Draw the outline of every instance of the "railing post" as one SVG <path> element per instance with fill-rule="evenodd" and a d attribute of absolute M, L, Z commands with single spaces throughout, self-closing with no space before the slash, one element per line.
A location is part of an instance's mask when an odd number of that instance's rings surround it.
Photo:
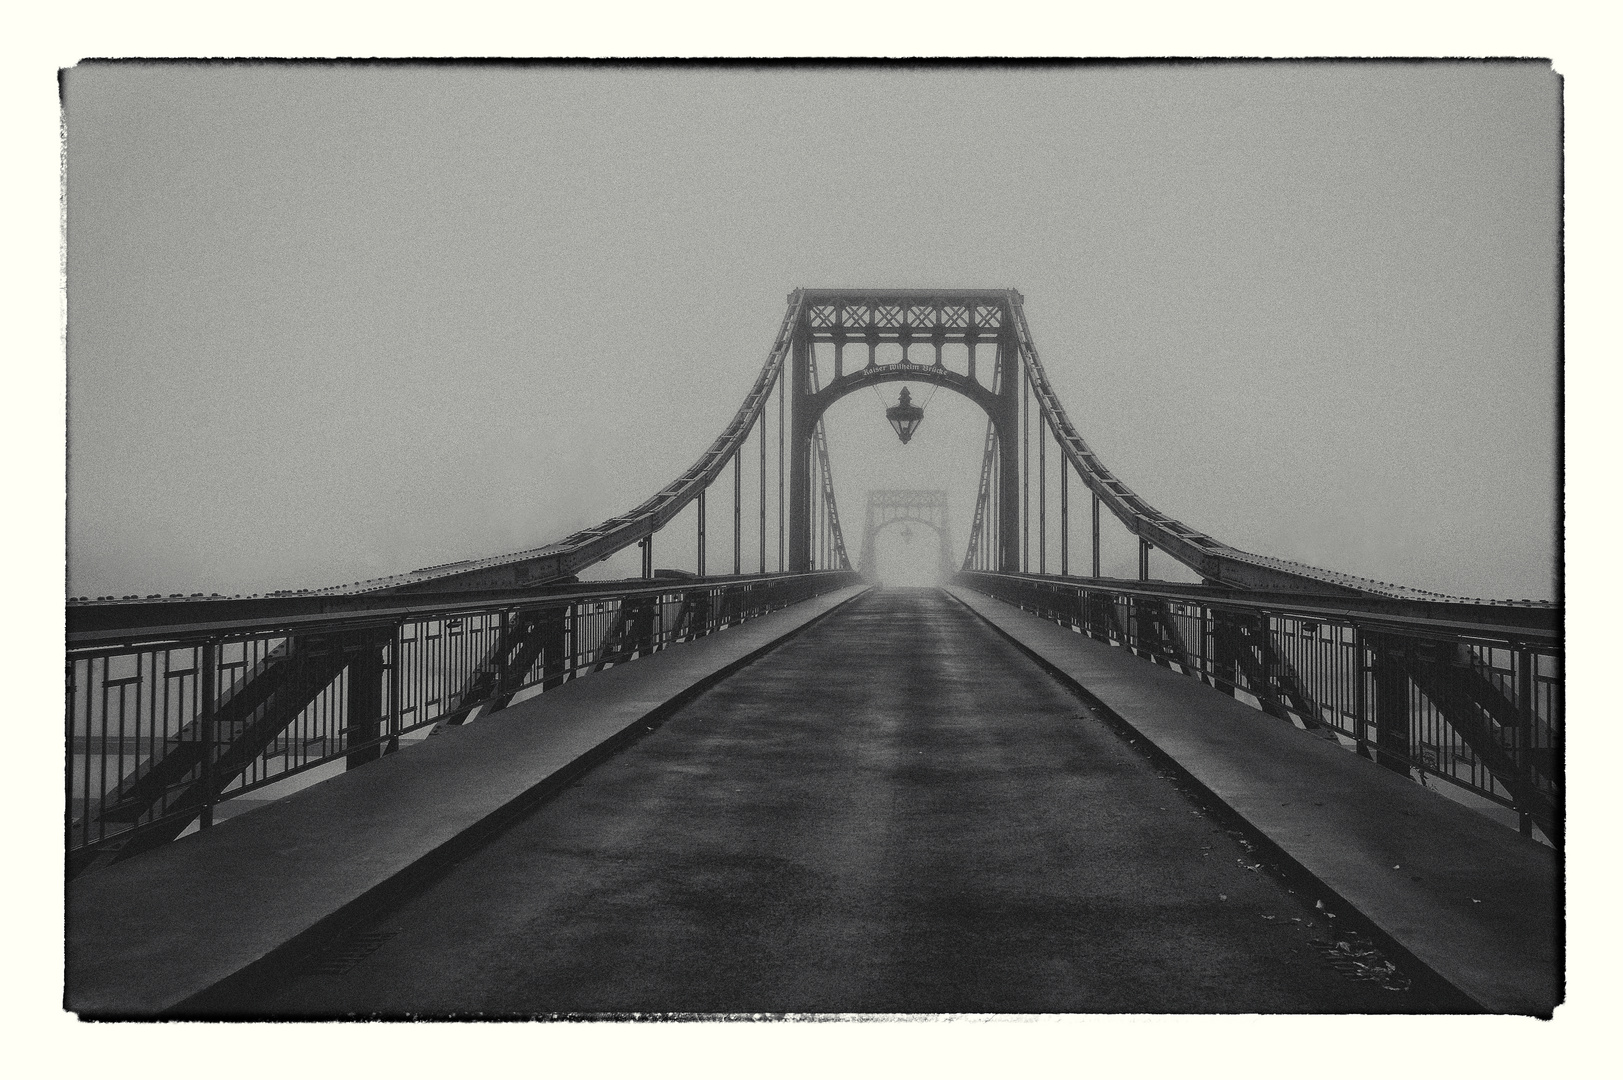
<path fill-rule="evenodd" d="M 564 683 L 570 676 L 576 665 L 579 648 L 578 627 L 579 616 L 576 603 L 570 602 L 560 610 L 556 629 L 557 661 L 555 670 L 551 665 L 543 669 L 548 673 L 543 685 L 543 690 L 549 690 Z M 550 647 L 555 640 L 549 635 L 546 647 Z"/>
<path fill-rule="evenodd" d="M 1516 681 L 1518 717 L 1521 721 L 1517 742 L 1520 753 L 1516 757 L 1516 766 L 1529 786 L 1536 785 L 1534 761 L 1536 730 L 1537 725 L 1534 710 L 1533 684 L 1536 667 L 1533 652 L 1525 644 L 1513 643 L 1517 668 Z M 1526 807 L 1518 806 L 1518 829 L 1525 838 L 1533 835 L 1533 818 Z"/>
<path fill-rule="evenodd" d="M 211 637 L 200 646 L 199 672 L 198 676 L 201 713 L 200 719 L 203 795 L 198 821 L 200 830 L 211 827 L 214 807 L 217 797 L 216 778 L 216 642 Z"/>
<path fill-rule="evenodd" d="M 1241 677 L 1239 650 L 1244 647 L 1234 613 L 1218 610 L 1213 612 L 1212 622 L 1213 654 L 1213 684 L 1220 692 L 1236 697 Z"/>
<path fill-rule="evenodd" d="M 1371 635 L 1374 654 L 1373 675 L 1375 685 L 1376 761 L 1382 766 L 1406 776 L 1410 775 L 1410 722 L 1409 677 L 1403 644 L 1389 634 Z"/>
<path fill-rule="evenodd" d="M 386 755 L 399 750 L 399 740 L 402 717 L 401 699 L 402 695 L 402 658 L 404 622 L 397 622 L 394 626 L 389 647 L 388 682 L 388 740 L 383 751 Z"/>
<path fill-rule="evenodd" d="M 508 692 L 511 678 L 509 654 L 512 646 L 514 624 L 513 611 L 504 608 L 499 613 L 498 634 L 496 648 L 496 670 L 492 698 L 499 702 Z"/>
<path fill-rule="evenodd" d="M 1209 681 L 1211 675 L 1211 663 L 1208 642 L 1208 638 L 1210 626 L 1210 608 L 1203 603 L 1200 607 L 1200 642 L 1197 650 L 1198 676 Z"/>
<path fill-rule="evenodd" d="M 346 769 L 356 768 L 381 756 L 377 740 L 380 734 L 383 647 L 373 639 L 362 637 L 350 646 L 346 700 Z M 366 743 L 352 752 L 348 748 Z"/>
<path fill-rule="evenodd" d="M 1368 681 L 1374 668 L 1368 661 L 1366 640 L 1362 629 L 1356 625 L 1352 629 L 1352 646 L 1355 681 L 1354 686 L 1354 711 L 1356 727 L 1356 753 L 1367 760 L 1374 760 L 1368 737 L 1371 720 L 1368 699 Z"/>

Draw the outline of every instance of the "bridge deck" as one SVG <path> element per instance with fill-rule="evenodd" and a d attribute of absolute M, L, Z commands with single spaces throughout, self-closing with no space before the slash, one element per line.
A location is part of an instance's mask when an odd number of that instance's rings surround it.
<path fill-rule="evenodd" d="M 722 670 L 849 595 L 837 594 L 591 678 L 198 835 L 80 879 L 69 892 L 69 1005 L 95 1014 L 142 1014 L 172 1006 L 370 894 L 372 915 L 322 951 L 213 1001 L 260 1015 L 677 1011 L 1431 1011 L 1470 1008 L 1471 1001 L 1416 968 L 1412 987 L 1350 962 L 1337 922 L 1261 868 L 1247 841 L 1099 719 L 998 630 L 941 591 L 869 592 L 671 713 L 666 722 L 497 834 L 435 881 L 421 877 L 381 905 L 377 891 L 560 767 L 697 681 L 692 671 Z M 1244 817 L 1423 960 L 1492 1009 L 1547 1013 L 1553 999 L 1553 867 L 1548 850 L 1182 677 L 968 593 L 963 599 L 1125 716 Z M 1335 815 L 1265 812 L 1271 803 L 1334 801 Z"/>
<path fill-rule="evenodd" d="M 1327 954 L 1337 928 L 1309 901 L 1258 869 L 1246 846 L 1105 723 L 1084 716 L 1077 698 L 971 612 L 937 590 L 870 592 L 682 708 L 669 721 L 518 822 L 421 894 L 379 917 L 250 1011 L 282 1015 L 692 1012 L 1223 1011 L 1427 1011 L 1462 1007 L 1462 999 L 1418 986 L 1404 990 L 1338 973 Z"/>

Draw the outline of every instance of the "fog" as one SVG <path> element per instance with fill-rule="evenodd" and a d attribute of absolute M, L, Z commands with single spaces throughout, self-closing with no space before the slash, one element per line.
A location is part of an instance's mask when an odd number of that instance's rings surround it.
<path fill-rule="evenodd" d="M 637 504 L 691 463 L 733 415 L 766 355 L 793 287 L 1018 287 L 1050 377 L 1074 424 L 1117 475 L 1160 509 L 1239 548 L 1424 588 L 1485 597 L 1552 597 L 1558 516 L 1556 294 L 1560 88 L 1547 63 L 1297 64 L 1053 68 L 702 68 L 84 64 L 66 73 L 70 595 L 235 592 L 328 585 L 543 544 Z M 903 447 L 882 417 L 899 385 L 846 397 L 826 417 L 836 493 L 854 561 L 868 489 L 947 489 L 957 561 L 968 538 L 985 416 L 949 391 L 932 397 L 917 436 Z M 694 568 L 692 510 L 656 538 L 656 564 Z M 711 499 L 709 570 L 731 569 L 730 492 Z M 1135 553 L 1120 529 L 1106 538 L 1105 572 L 1132 575 Z M 1085 499 L 1073 506 L 1072 570 L 1085 569 Z M 593 576 L 635 574 L 635 551 L 598 566 Z M 915 529 L 915 563 L 934 564 L 934 536 Z M 747 509 L 743 569 L 757 568 L 754 518 Z"/>

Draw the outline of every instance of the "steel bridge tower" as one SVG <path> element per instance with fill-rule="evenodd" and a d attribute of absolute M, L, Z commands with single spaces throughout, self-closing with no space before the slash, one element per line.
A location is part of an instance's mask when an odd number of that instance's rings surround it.
<path fill-rule="evenodd" d="M 989 442 L 995 443 L 996 498 L 1002 507 L 1015 507 L 1020 499 L 1019 440 L 1019 345 L 1011 290 L 831 290 L 803 289 L 791 333 L 789 371 L 790 451 L 788 565 L 789 572 L 804 572 L 812 568 L 812 479 L 816 433 L 823 414 L 836 400 L 864 388 L 891 381 L 927 383 L 953 390 L 981 406 L 990 420 Z M 1021 521 L 1015 513 L 996 515 L 995 569 L 1018 572 Z M 832 379 L 818 390 L 815 379 L 815 350 L 818 345 L 832 346 Z M 950 342 L 967 348 L 967 372 L 961 373 L 946 367 L 941 350 Z M 878 364 L 876 354 L 879 344 L 898 344 L 903 354 L 899 363 Z M 866 361 L 848 371 L 845 351 L 848 345 L 867 345 Z M 980 349 L 992 349 L 992 371 L 984 383 L 977 373 Z M 934 354 L 924 363 L 913 363 L 913 348 L 930 348 Z"/>
<path fill-rule="evenodd" d="M 879 533 L 889 526 L 898 522 L 915 523 L 934 531 L 939 541 L 938 572 L 944 582 L 954 573 L 946 491 L 940 490 L 869 490 L 865 524 L 858 570 L 868 579 L 877 579 L 875 546 Z"/>

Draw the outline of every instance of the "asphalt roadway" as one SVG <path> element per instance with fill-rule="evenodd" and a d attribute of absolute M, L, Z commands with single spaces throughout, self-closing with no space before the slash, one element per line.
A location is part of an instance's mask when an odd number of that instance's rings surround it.
<path fill-rule="evenodd" d="M 1228 828 L 1038 666 L 945 592 L 894 588 L 865 594 L 683 707 L 659 727 L 587 773 L 398 908 L 382 913 L 251 1010 L 264 1016 L 514 1016 L 653 1013 L 1454 1012 L 1458 1001 L 1407 977 L 1252 857 L 1246 836 Z"/>

